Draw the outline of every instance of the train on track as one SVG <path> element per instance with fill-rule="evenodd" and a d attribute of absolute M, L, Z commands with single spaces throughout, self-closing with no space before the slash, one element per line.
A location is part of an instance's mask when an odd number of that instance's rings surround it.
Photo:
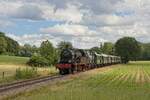
<path fill-rule="evenodd" d="M 91 50 L 75 49 L 66 49 L 62 50 L 60 54 L 60 58 L 58 64 L 56 66 L 57 69 L 59 69 L 59 72 L 61 75 L 68 74 L 80 71 L 83 71 L 91 69 L 105 66 L 110 65 L 121 63 L 121 57 L 117 56 L 102 54 L 98 54 L 95 52 Z"/>

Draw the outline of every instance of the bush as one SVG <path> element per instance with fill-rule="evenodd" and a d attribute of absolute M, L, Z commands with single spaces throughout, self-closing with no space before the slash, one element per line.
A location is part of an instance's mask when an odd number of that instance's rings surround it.
<path fill-rule="evenodd" d="M 37 69 L 35 68 L 31 68 L 21 69 L 20 68 L 16 69 L 16 71 L 15 78 L 18 79 L 27 79 L 32 78 L 38 76 Z"/>
<path fill-rule="evenodd" d="M 30 60 L 26 63 L 31 66 L 38 67 L 49 66 L 49 62 L 46 58 L 36 55 L 35 57 L 35 55 L 31 57 Z"/>

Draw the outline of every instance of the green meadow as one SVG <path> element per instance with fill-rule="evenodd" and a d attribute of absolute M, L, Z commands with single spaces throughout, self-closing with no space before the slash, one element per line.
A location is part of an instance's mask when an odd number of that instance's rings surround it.
<path fill-rule="evenodd" d="M 26 63 L 29 59 L 28 57 L 24 57 L 10 56 L 4 55 L 0 55 L 0 64 L 3 65 L 1 64 L 7 65 L 5 64 L 19 65 L 25 65 Z"/>
<path fill-rule="evenodd" d="M 29 59 L 28 57 L 22 57 L 12 56 L 0 55 L 0 84 L 9 83 L 7 82 L 17 81 L 14 76 L 16 72 L 16 69 L 21 68 L 19 69 L 23 69 L 27 68 L 31 69 L 31 67 L 26 65 L 26 64 Z M 55 67 L 51 66 L 53 67 L 45 67 L 37 68 L 37 69 L 39 76 L 44 76 L 52 74 L 56 74 L 57 73 L 57 69 L 56 71 Z M 3 75 L 3 71 L 4 73 L 4 78 Z"/>
<path fill-rule="evenodd" d="M 108 67 L 103 68 L 95 69 L 91 71 L 85 72 L 81 74 L 72 76 L 72 78 L 65 80 L 56 82 L 56 83 L 48 85 L 32 91 L 19 94 L 15 96 L 7 98 L 7 99 L 12 100 L 149 100 L 150 98 L 150 62 L 142 61 L 144 62 L 131 62 L 128 64 L 124 65 L 120 64 L 121 65 L 115 65 Z"/>

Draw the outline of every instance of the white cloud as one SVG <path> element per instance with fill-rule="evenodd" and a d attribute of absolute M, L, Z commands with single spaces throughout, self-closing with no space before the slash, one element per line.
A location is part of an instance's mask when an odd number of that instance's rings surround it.
<path fill-rule="evenodd" d="M 82 19 L 83 14 L 82 9 L 81 11 L 78 7 L 68 3 L 67 4 L 66 8 L 57 8 L 56 10 L 55 5 L 44 3 L 30 2 L 32 3 L 20 1 L 12 2 L 4 1 L 0 1 L 0 16 L 8 17 L 12 18 L 11 17 L 23 19 L 32 20 L 51 20 L 62 21 L 74 23 L 79 23 Z"/>
<path fill-rule="evenodd" d="M 118 16 L 114 14 L 106 14 L 108 15 L 104 14 L 106 15 L 99 15 L 85 16 L 84 19 L 84 23 L 88 25 L 91 25 L 99 27 L 108 26 L 120 26 L 133 25 L 134 24 L 136 20 L 135 20 L 134 16 Z"/>
<path fill-rule="evenodd" d="M 41 32 L 46 33 L 52 34 L 56 35 L 55 34 L 60 35 L 64 35 L 79 36 L 83 36 L 94 35 L 97 33 L 95 31 L 91 30 L 86 26 L 81 25 L 77 24 L 60 24 L 62 25 L 58 24 L 52 27 L 47 28 L 43 28 L 42 27 Z"/>
<path fill-rule="evenodd" d="M 103 42 L 107 41 L 105 40 L 101 37 L 96 37 L 99 35 L 97 31 L 89 29 L 89 27 L 81 25 L 75 24 L 63 24 L 59 25 L 59 24 L 52 27 L 41 29 L 41 32 L 44 34 L 49 34 L 55 37 L 55 38 L 60 37 L 62 38 L 62 40 L 68 41 L 72 42 L 73 46 L 79 48 L 90 48 L 94 46 L 99 46 L 99 42 Z"/>
<path fill-rule="evenodd" d="M 86 49 L 91 48 L 97 46 L 99 47 L 101 42 L 105 42 L 108 41 L 100 37 L 94 36 L 90 37 L 92 36 L 85 36 L 83 37 L 75 37 L 72 41 L 73 45 L 78 48 Z"/>
<path fill-rule="evenodd" d="M 62 9 L 57 9 L 55 13 L 56 14 L 54 14 L 56 19 L 63 20 L 69 22 L 77 23 L 81 22 L 83 15 L 82 11 L 79 11 L 81 10 L 76 7 L 76 6 L 68 4 L 67 7 L 68 8 Z"/>
<path fill-rule="evenodd" d="M 26 42 L 39 44 L 41 41 L 47 38 L 50 40 L 52 40 L 55 45 L 61 40 L 65 40 L 70 41 L 77 47 L 84 48 L 88 48 L 94 46 L 98 46 L 100 41 L 110 41 L 115 42 L 119 38 L 125 36 L 131 36 L 135 37 L 139 40 L 149 42 L 150 34 L 150 30 L 149 28 L 150 24 L 149 20 L 150 20 L 150 0 L 62 0 L 60 3 L 60 0 L 21 0 L 23 1 L 17 0 L 7 0 L 5 1 L 0 1 L 0 18 L 3 17 L 24 19 L 31 20 L 47 20 L 56 21 L 59 22 L 54 25 L 46 28 L 41 26 L 39 34 L 34 34 L 19 36 L 11 36 L 18 40 L 22 44 Z M 0 24 L 3 23 L 1 20 Z"/>
<path fill-rule="evenodd" d="M 9 17 L 13 15 L 19 7 L 21 7 L 23 4 L 19 2 L 15 3 L 17 2 L 12 2 L 0 1 L 0 16 Z"/>

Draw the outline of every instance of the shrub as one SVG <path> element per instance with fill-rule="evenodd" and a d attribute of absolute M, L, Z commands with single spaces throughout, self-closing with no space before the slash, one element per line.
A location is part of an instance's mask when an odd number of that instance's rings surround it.
<path fill-rule="evenodd" d="M 31 66 L 38 67 L 49 66 L 49 62 L 46 58 L 36 55 L 35 57 L 35 55 L 31 57 L 30 60 L 26 63 Z"/>
<path fill-rule="evenodd" d="M 18 79 L 27 79 L 32 78 L 38 76 L 37 69 L 35 68 L 31 68 L 21 69 L 20 68 L 16 69 L 16 71 L 15 78 Z"/>

